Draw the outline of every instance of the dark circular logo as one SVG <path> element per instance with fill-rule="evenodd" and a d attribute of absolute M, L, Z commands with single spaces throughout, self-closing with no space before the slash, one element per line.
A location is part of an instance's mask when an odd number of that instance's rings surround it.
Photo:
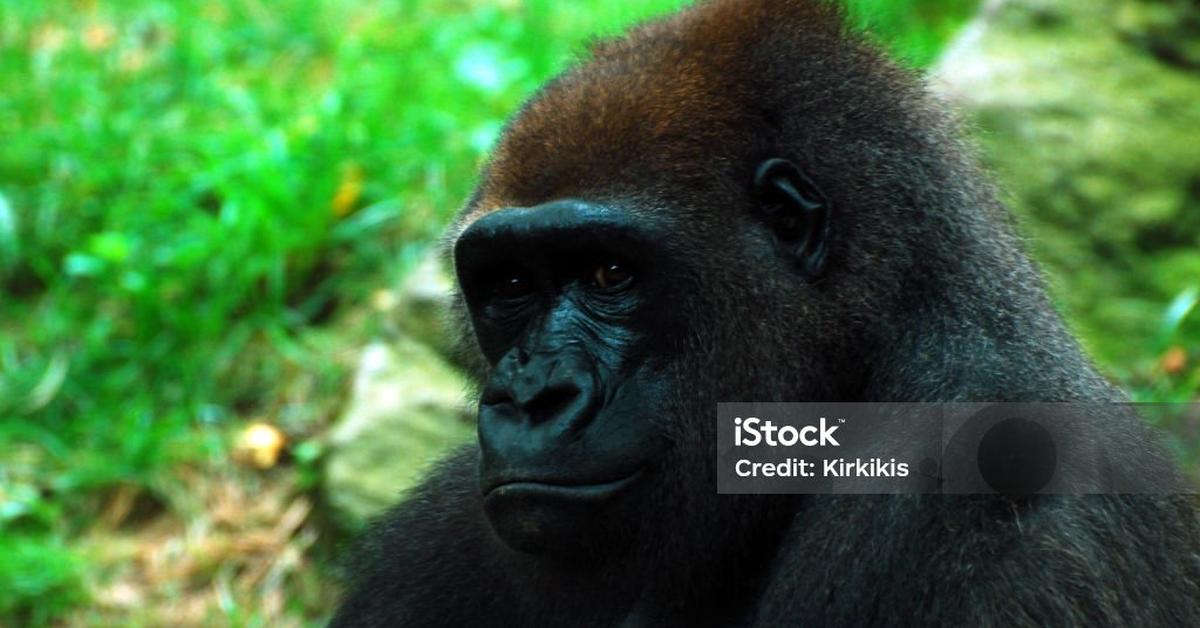
<path fill-rule="evenodd" d="M 1057 464 L 1057 450 L 1051 434 L 1046 428 L 1034 421 L 1022 418 L 1005 418 L 997 422 L 988 429 L 979 442 L 977 450 L 977 462 L 980 473 L 985 482 L 998 493 L 1013 495 L 1026 495 L 1036 493 L 1047 485 L 1054 476 Z"/>

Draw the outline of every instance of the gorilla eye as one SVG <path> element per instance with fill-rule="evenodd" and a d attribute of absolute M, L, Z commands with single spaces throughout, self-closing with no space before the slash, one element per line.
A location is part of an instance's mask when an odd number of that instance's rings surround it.
<path fill-rule="evenodd" d="M 533 290 L 532 282 L 528 276 L 520 273 L 514 273 L 509 275 L 502 275 L 494 284 L 492 290 L 493 296 L 498 298 L 507 300 L 516 299 L 529 295 Z"/>
<path fill-rule="evenodd" d="M 620 264 L 611 262 L 598 265 L 593 271 L 592 278 L 592 283 L 597 287 L 603 289 L 608 289 L 622 286 L 632 280 L 632 273 L 626 268 Z"/>

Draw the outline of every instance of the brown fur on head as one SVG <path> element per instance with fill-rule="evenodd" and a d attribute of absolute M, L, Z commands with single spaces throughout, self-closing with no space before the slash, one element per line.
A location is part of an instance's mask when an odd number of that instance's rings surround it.
<path fill-rule="evenodd" d="M 636 215 L 669 205 L 672 219 L 686 222 L 693 233 L 718 236 L 728 228 L 726 221 L 746 200 L 754 166 L 767 156 L 790 158 L 814 178 L 839 209 L 829 267 L 872 279 L 875 285 L 895 284 L 911 262 L 910 238 L 919 241 L 930 226 L 914 212 L 935 221 L 955 221 L 940 208 L 963 203 L 965 192 L 977 206 L 991 206 L 990 191 L 970 183 L 979 180 L 949 120 L 925 92 L 919 80 L 897 66 L 847 27 L 839 5 L 822 0 L 710 0 L 633 29 L 626 37 L 598 42 L 584 60 L 544 86 L 510 121 L 483 174 L 482 182 L 448 234 L 450 242 L 480 216 L 505 207 L 531 206 L 557 198 L 582 198 L 600 202 L 617 201 Z M 945 180 L 965 181 L 963 187 L 943 186 Z M 932 228 L 956 232 L 958 225 Z"/>
<path fill-rule="evenodd" d="M 786 41 L 801 40 L 808 56 L 819 58 L 824 50 L 850 46 L 843 38 L 841 19 L 833 7 L 819 2 L 766 0 L 704 2 L 680 14 L 640 26 L 622 38 L 597 42 L 586 60 L 546 85 L 515 117 L 495 151 L 475 203 L 467 208 L 464 224 L 489 211 L 508 206 L 528 206 L 553 198 L 661 189 L 718 176 L 729 177 L 728 168 L 757 146 L 759 135 L 778 133 L 776 116 L 771 115 L 774 76 L 788 69 L 772 66 L 779 61 L 770 50 Z M 795 85 L 806 81 L 801 68 L 796 66 Z M 745 42 L 759 42 L 748 49 Z"/>

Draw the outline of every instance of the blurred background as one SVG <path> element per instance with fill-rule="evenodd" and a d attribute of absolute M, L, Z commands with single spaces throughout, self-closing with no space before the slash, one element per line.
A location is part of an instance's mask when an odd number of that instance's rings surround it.
<path fill-rule="evenodd" d="M 52 1 L 0 0 L 0 625 L 320 625 L 339 596 L 338 550 L 445 448 L 472 437 L 471 415 L 461 400 L 466 381 L 447 351 L 440 320 L 450 282 L 427 251 L 470 188 L 505 119 L 541 82 L 580 55 L 588 39 L 680 6 L 680 0 L 350 0 Z M 1200 6 L 1191 0 L 848 0 L 853 20 L 959 109 L 1020 218 L 1019 227 L 1052 283 L 1054 299 L 1103 370 L 1139 400 L 1194 401 L 1200 388 L 1200 49 Z M 1194 477 L 1200 424 L 1181 418 L 1161 426 Z"/>

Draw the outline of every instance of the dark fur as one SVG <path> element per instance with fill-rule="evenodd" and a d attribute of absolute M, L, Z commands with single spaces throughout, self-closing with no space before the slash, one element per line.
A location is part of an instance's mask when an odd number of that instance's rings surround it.
<path fill-rule="evenodd" d="M 635 525 L 637 548 L 596 563 L 570 565 L 516 553 L 498 542 L 481 512 L 474 446 L 448 458 L 412 496 L 380 521 L 364 545 L 352 591 L 334 625 L 997 625 L 1192 625 L 1200 615 L 1196 520 L 1186 499 L 1139 496 L 1047 497 L 1018 500 L 990 497 L 717 496 L 714 479 L 712 403 L 724 400 L 1125 400 L 1093 368 L 1048 302 L 1044 288 L 985 178 L 978 173 L 952 122 L 915 79 L 843 29 L 841 19 L 824 4 L 800 0 L 717 0 L 638 28 L 625 39 L 598 44 L 592 58 L 547 85 L 515 118 L 450 237 L 487 211 L 569 197 L 615 202 L 677 227 L 676 255 L 691 256 L 692 282 L 712 287 L 672 306 L 686 334 L 677 340 L 679 394 L 663 424 L 673 443 L 658 490 Z M 774 154 L 792 159 L 823 187 L 836 206 L 827 272 L 815 283 L 802 282 L 774 253 L 765 234 L 746 226 L 753 165 Z M 1130 464 L 1157 463 L 1160 454 L 1136 423 L 1115 423 L 1098 443 Z"/>

